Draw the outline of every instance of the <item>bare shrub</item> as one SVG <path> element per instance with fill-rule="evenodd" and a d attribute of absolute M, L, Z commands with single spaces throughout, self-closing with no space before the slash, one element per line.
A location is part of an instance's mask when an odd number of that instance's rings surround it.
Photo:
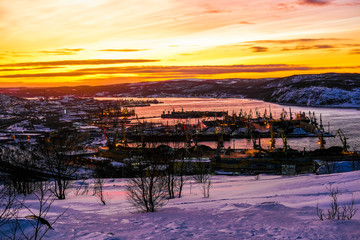
<path fill-rule="evenodd" d="M 358 209 L 354 207 L 355 202 L 355 198 L 353 194 L 352 197 L 352 199 L 350 203 L 342 206 L 342 212 L 341 216 L 342 220 L 348 219 L 346 220 L 351 220 L 352 218 L 356 213 Z"/>
<path fill-rule="evenodd" d="M 352 201 L 348 204 L 346 204 L 340 207 L 338 203 L 338 198 L 340 194 L 338 188 L 336 188 L 332 187 L 332 184 L 328 184 L 330 185 L 325 188 L 329 191 L 329 195 L 331 199 L 330 207 L 325 214 L 322 209 L 319 208 L 319 204 L 317 204 L 317 216 L 318 216 L 320 220 L 328 219 L 329 220 L 351 220 L 352 218 L 356 213 L 358 209 L 354 207 L 355 199 L 353 194 L 352 197 Z"/>
<path fill-rule="evenodd" d="M 211 170 L 209 163 L 209 162 L 198 160 L 200 161 L 194 161 L 193 163 L 194 173 L 193 177 L 196 182 L 198 183 L 202 183 L 206 182 L 209 177 Z"/>
<path fill-rule="evenodd" d="M 210 194 L 211 182 L 211 174 L 210 176 L 211 170 L 211 166 L 209 161 L 199 159 L 194 161 L 193 162 L 192 160 L 191 165 L 193 169 L 193 176 L 192 176 L 196 183 L 198 183 L 201 185 L 202 191 L 204 198 L 209 198 Z M 191 185 L 190 187 L 190 194 L 191 192 Z"/>
<path fill-rule="evenodd" d="M 323 210 L 319 208 L 319 203 L 317 203 L 317 208 L 316 206 L 317 214 L 317 215 L 322 222 L 324 219 L 324 215 Z"/>
<path fill-rule="evenodd" d="M 184 162 L 181 162 L 181 166 L 175 169 L 177 176 L 176 175 L 177 189 L 177 194 L 179 198 L 182 196 L 182 191 L 185 184 L 188 178 L 185 175 L 187 167 L 185 166 L 188 165 Z"/>
<path fill-rule="evenodd" d="M 86 181 L 86 179 L 81 180 L 83 181 L 78 181 L 74 190 L 75 195 L 86 195 L 88 194 L 90 189 L 89 185 Z"/>
<path fill-rule="evenodd" d="M 202 186 L 202 189 L 204 198 L 209 198 L 210 196 L 211 180 L 211 175 L 206 175 L 206 177 L 205 175 L 202 184 L 201 182 Z"/>

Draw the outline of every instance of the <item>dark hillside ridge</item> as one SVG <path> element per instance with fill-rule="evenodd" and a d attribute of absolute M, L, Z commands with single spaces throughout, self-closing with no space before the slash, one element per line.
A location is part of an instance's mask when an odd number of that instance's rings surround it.
<path fill-rule="evenodd" d="M 337 106 L 360 106 L 360 74 L 356 73 L 326 73 L 321 74 L 295 75 L 283 78 L 251 79 L 185 79 L 154 82 L 127 83 L 114 85 L 96 86 L 59 87 L 53 88 L 4 88 L 0 89 L 0 93 L 21 97 L 34 97 L 38 96 L 57 97 L 67 95 L 73 95 L 81 97 L 92 97 L 96 96 L 113 97 L 199 97 L 226 98 L 251 98 L 280 103 L 289 104 L 320 106 L 336 105 Z"/>

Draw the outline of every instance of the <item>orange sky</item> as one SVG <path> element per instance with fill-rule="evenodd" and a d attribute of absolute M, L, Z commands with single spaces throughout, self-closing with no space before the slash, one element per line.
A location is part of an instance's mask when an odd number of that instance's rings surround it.
<path fill-rule="evenodd" d="M 335 72 L 360 72 L 360 0 L 252 0 L 133 0 L 129 1 L 109 0 L 0 0 L 0 87 L 86 85 L 97 85 L 144 81 L 154 81 L 170 79 L 197 78 L 257 78 L 286 76 L 296 74 Z"/>

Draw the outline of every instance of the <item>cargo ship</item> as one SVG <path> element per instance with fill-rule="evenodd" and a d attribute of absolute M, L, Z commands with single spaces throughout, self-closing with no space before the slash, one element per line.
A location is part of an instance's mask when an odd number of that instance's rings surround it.
<path fill-rule="evenodd" d="M 221 111 L 184 111 L 183 109 L 180 111 L 175 111 L 174 108 L 172 112 L 168 111 L 167 112 L 163 111 L 162 115 L 161 113 L 161 118 L 181 119 L 196 118 L 221 117 L 227 115 L 227 112 Z"/>

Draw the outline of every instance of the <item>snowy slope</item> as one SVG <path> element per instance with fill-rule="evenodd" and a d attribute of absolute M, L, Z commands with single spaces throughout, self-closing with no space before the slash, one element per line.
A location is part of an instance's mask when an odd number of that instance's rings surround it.
<path fill-rule="evenodd" d="M 360 88 L 356 88 L 352 90 L 347 90 L 335 88 L 321 87 L 307 87 L 299 89 L 292 89 L 289 87 L 284 87 L 274 91 L 272 95 L 274 101 L 280 103 L 291 103 L 299 105 L 314 106 L 330 106 L 351 107 L 355 107 L 360 106 Z"/>
<path fill-rule="evenodd" d="M 351 221 L 331 220 L 320 221 L 316 215 L 316 206 L 317 202 L 324 209 L 329 207 L 330 200 L 326 187 L 330 182 L 343 193 L 339 197 L 340 204 L 348 203 L 353 193 L 355 197 L 356 208 L 360 208 L 360 171 L 327 175 L 304 175 L 292 177 L 261 175 L 259 180 L 255 180 L 253 176 L 213 176 L 210 198 L 203 198 L 199 185 L 187 182 L 183 198 L 171 199 L 165 207 L 154 213 L 136 213 L 134 208 L 126 201 L 125 183 L 124 179 L 107 180 L 105 190 L 111 197 L 110 202 L 103 207 L 93 195 L 71 195 L 65 200 L 57 200 L 52 207 L 49 220 L 54 219 L 57 214 L 69 207 L 67 211 L 47 234 L 47 239 L 184 239 L 360 239 L 360 211 Z"/>
<path fill-rule="evenodd" d="M 329 106 L 352 107 L 360 107 L 360 74 L 347 74 L 329 73 L 327 74 L 295 75 L 290 77 L 282 78 L 273 80 L 261 87 L 267 90 L 263 97 L 267 101 L 290 104 L 312 106 Z"/>

